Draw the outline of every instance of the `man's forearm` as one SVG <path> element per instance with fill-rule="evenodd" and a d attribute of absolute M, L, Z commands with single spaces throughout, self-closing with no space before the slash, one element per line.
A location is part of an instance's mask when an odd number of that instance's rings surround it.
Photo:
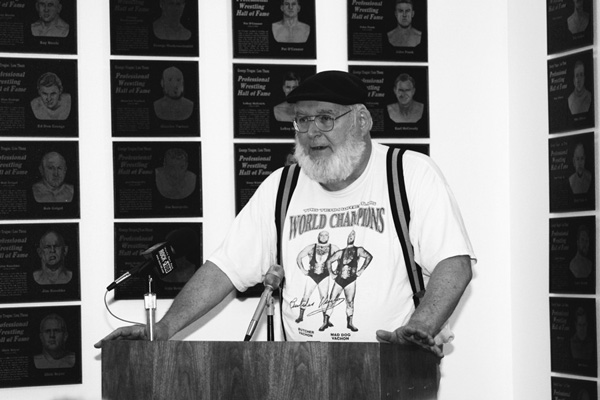
<path fill-rule="evenodd" d="M 171 306 L 165 315 L 157 324 L 164 329 L 167 335 L 166 339 L 170 338 L 178 332 L 205 314 L 218 304 L 235 288 L 225 273 L 212 262 L 207 261 L 193 276 L 184 287 L 174 300 Z"/>
<path fill-rule="evenodd" d="M 472 277 L 471 261 L 468 256 L 458 256 L 442 260 L 435 268 L 429 280 L 425 294 L 420 304 L 411 317 L 408 325 L 412 324 L 422 326 L 426 326 L 431 335 L 434 336 L 439 332 L 444 324 L 452 314 Z"/>

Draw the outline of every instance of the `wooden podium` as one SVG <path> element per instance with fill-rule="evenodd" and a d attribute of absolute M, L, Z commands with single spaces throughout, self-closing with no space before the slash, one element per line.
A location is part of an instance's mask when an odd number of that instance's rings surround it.
<path fill-rule="evenodd" d="M 438 357 L 415 346 L 402 346 L 374 343 L 268 342 L 120 341 L 104 343 L 102 351 L 102 395 L 105 400 L 133 399 L 156 400 L 296 400 L 328 399 L 333 400 L 372 400 L 381 399 L 426 400 L 435 399 L 438 385 Z"/>

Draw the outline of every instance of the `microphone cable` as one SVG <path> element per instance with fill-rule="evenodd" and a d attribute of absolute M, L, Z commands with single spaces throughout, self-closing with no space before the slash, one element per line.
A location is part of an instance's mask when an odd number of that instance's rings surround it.
<path fill-rule="evenodd" d="M 137 325 L 143 325 L 142 323 L 128 320 L 121 318 L 116 315 L 112 312 L 110 308 L 107 300 L 107 296 L 109 292 L 107 289 L 105 292 L 104 299 L 104 303 L 106 308 L 110 315 L 119 320 L 123 322 L 124 322 Z"/>

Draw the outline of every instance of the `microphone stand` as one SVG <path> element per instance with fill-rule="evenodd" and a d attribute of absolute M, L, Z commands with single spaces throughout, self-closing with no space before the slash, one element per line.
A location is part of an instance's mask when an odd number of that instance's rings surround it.
<path fill-rule="evenodd" d="M 144 296 L 144 303 L 146 311 L 146 315 L 147 323 L 146 328 L 149 341 L 154 341 L 154 331 L 155 317 L 155 313 L 157 306 L 156 294 L 152 292 L 152 277 L 148 274 L 148 292 Z"/>
<path fill-rule="evenodd" d="M 274 335 L 273 332 L 273 301 L 272 294 L 280 285 L 284 275 L 284 272 L 282 267 L 274 263 L 269 269 L 265 275 L 263 283 L 265 288 L 260 298 L 259 303 L 255 311 L 251 320 L 245 336 L 244 341 L 249 341 L 253 334 L 264 310 L 267 309 L 269 314 L 268 325 L 268 334 L 269 340 L 273 340 Z"/>
<path fill-rule="evenodd" d="M 267 340 L 270 341 L 274 341 L 274 325 L 273 321 L 274 307 L 273 297 L 271 295 L 267 303 Z"/>

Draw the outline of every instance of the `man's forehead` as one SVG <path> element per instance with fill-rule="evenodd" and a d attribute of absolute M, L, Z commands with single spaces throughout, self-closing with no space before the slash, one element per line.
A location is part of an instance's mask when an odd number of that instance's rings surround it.
<path fill-rule="evenodd" d="M 56 327 L 60 327 L 62 324 L 57 319 L 53 318 L 49 318 L 45 320 L 43 326 L 46 327 L 51 327 L 49 326 Z"/>
<path fill-rule="evenodd" d="M 43 243 L 54 242 L 62 241 L 57 234 L 53 232 L 50 232 L 44 236 L 41 240 Z"/>
<path fill-rule="evenodd" d="M 183 77 L 183 75 L 181 71 L 179 69 L 175 68 L 169 68 L 164 71 L 164 76 L 168 78 L 179 77 Z"/>
<path fill-rule="evenodd" d="M 58 92 L 59 90 L 58 86 L 54 84 L 47 86 L 42 86 L 40 87 L 40 91 L 49 92 Z"/>
<path fill-rule="evenodd" d="M 64 159 L 60 156 L 57 154 L 52 154 L 48 156 L 47 155 L 46 161 L 49 163 L 63 163 Z"/>
<path fill-rule="evenodd" d="M 396 5 L 396 10 L 412 10 L 413 8 L 412 4 L 408 3 L 399 3 L 397 4 Z"/>
<path fill-rule="evenodd" d="M 407 80 L 403 81 L 398 81 L 396 85 L 397 88 L 401 88 L 412 89 L 413 87 L 413 85 L 411 81 L 410 80 Z"/>

